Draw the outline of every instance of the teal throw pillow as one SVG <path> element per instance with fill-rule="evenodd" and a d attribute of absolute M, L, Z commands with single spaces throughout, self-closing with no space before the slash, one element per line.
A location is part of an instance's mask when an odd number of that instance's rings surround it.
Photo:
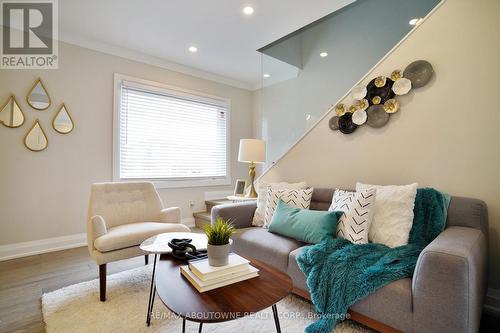
<path fill-rule="evenodd" d="M 338 219 L 344 212 L 332 211 L 316 211 L 291 207 L 280 199 L 275 211 L 268 231 L 311 244 L 317 244 L 325 237 L 334 237 L 336 230 Z"/>

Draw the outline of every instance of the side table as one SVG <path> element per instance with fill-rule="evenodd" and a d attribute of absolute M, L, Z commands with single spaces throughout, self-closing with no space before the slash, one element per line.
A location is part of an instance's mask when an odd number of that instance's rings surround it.
<path fill-rule="evenodd" d="M 185 238 L 192 239 L 191 243 L 199 250 L 207 250 L 207 238 L 204 234 L 184 232 L 172 232 L 170 233 L 164 233 L 153 236 L 147 239 L 140 244 L 140 249 L 147 254 L 154 254 L 154 259 L 152 276 L 151 281 L 146 322 L 147 326 L 149 326 L 151 321 L 151 315 L 153 308 L 155 293 L 156 292 L 155 275 L 157 259 L 158 255 L 165 254 L 169 254 L 173 251 L 167 244 L 173 239 L 181 239 Z"/>

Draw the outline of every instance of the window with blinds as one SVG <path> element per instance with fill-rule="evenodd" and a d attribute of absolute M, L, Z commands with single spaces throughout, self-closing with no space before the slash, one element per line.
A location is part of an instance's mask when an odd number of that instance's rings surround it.
<path fill-rule="evenodd" d="M 119 179 L 141 179 L 174 181 L 191 180 L 228 180 L 228 101 L 167 89 L 132 82 L 122 81 L 119 87 Z"/>

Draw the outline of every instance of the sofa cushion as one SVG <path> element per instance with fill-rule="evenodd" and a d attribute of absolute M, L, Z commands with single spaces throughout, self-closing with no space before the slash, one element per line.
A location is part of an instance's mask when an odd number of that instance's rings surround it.
<path fill-rule="evenodd" d="M 139 245 L 148 238 L 161 233 L 172 232 L 190 232 L 189 228 L 182 224 L 172 223 L 146 222 L 140 223 L 130 223 L 110 228 L 105 234 L 97 238 L 94 242 L 94 247 L 101 252 L 106 252 L 125 248 Z"/>
<path fill-rule="evenodd" d="M 296 258 L 301 252 L 305 246 L 303 246 L 294 250 L 290 252 L 288 261 L 287 274 L 292 278 L 294 287 L 302 290 L 309 291 L 306 283 L 306 277 L 304 273 L 300 269 L 297 263 Z"/>
<path fill-rule="evenodd" d="M 352 310 L 361 314 L 377 320 L 385 324 L 405 332 L 411 331 L 412 327 L 412 299 L 411 286 L 412 282 L 410 278 L 398 280 L 388 284 L 365 298 L 357 302 L 351 306 Z M 290 253 L 287 270 L 287 274 L 292 278 L 294 288 L 306 291 L 309 290 L 306 283 L 306 277 L 299 267 L 295 259 L 299 255 L 303 247 L 296 249 Z"/>
<path fill-rule="evenodd" d="M 390 247 L 396 247 L 408 244 L 409 235 L 413 224 L 414 215 L 413 211 L 416 197 L 418 184 L 414 183 L 409 185 L 391 185 L 385 186 L 356 183 L 356 191 L 361 191 L 371 189 L 376 189 L 376 195 L 375 204 L 372 222 L 369 229 L 369 238 L 370 242 L 383 244 Z"/>
<path fill-rule="evenodd" d="M 404 332 L 408 332 L 412 331 L 412 282 L 411 278 L 405 278 L 390 283 L 352 305 L 350 309 L 357 312 Z"/>
<path fill-rule="evenodd" d="M 240 229 L 232 236 L 233 242 L 232 250 L 240 255 L 247 256 L 260 260 L 277 268 L 286 273 L 288 262 L 288 257 L 290 252 L 304 245 L 304 243 L 268 232 L 268 230 L 258 227 L 254 227 L 250 228 Z"/>

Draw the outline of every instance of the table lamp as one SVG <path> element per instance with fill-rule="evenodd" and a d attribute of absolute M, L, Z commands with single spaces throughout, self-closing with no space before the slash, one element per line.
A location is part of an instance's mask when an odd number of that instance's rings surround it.
<path fill-rule="evenodd" d="M 257 196 L 254 185 L 255 173 L 255 163 L 264 163 L 266 155 L 265 141 L 257 139 L 240 139 L 238 161 L 250 163 L 250 171 L 249 173 L 251 181 L 251 187 L 249 193 L 245 196 L 251 198 L 256 198 Z"/>

